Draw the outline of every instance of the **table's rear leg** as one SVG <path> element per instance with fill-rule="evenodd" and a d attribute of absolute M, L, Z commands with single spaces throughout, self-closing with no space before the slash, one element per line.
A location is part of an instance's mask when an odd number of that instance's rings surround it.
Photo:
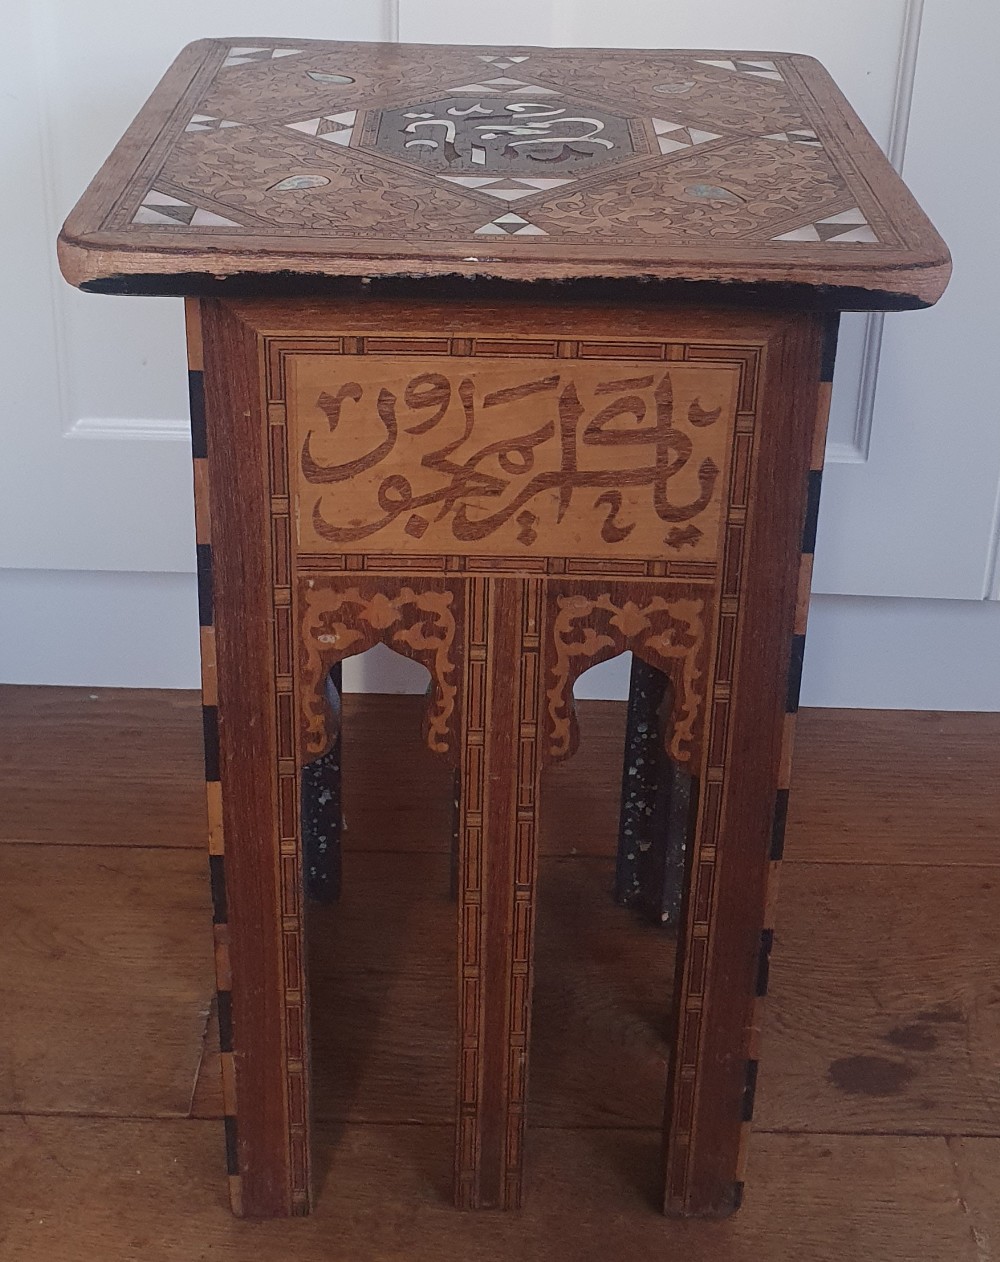
<path fill-rule="evenodd" d="M 615 901 L 640 911 L 653 922 L 673 929 L 679 921 L 685 854 L 690 823 L 692 776 L 666 755 L 660 710 L 670 683 L 665 673 L 633 654 L 623 764 L 619 832 L 614 889 Z"/>
<path fill-rule="evenodd" d="M 334 665 L 327 678 L 326 694 L 332 711 L 336 714 L 335 735 L 328 751 L 305 766 L 302 773 L 302 800 L 301 819 L 304 881 L 307 896 L 316 902 L 331 903 L 339 899 L 342 882 L 342 751 L 343 737 L 342 710 L 342 662 Z"/>

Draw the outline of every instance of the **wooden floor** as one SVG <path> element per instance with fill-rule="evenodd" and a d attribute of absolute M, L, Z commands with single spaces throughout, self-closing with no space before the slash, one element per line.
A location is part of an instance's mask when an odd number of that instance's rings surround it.
<path fill-rule="evenodd" d="M 348 699 L 345 894 L 340 906 L 315 913 L 311 934 L 320 1196 L 312 1219 L 261 1224 L 232 1220 L 225 1204 L 196 694 L 9 688 L 0 690 L 0 1252 L 2 1262 L 425 1260 L 549 1262 L 676 1257 L 692 1262 L 989 1262 L 1000 1257 L 1000 848 L 1000 715 L 803 711 L 745 1208 L 726 1223 L 667 1222 L 654 1209 L 672 943 L 609 901 L 623 712 L 615 703 L 584 704 L 582 751 L 545 780 L 527 1209 L 517 1215 L 461 1215 L 449 1206 L 453 1050 L 453 905 L 448 901 L 448 773 L 418 746 L 416 698 Z"/>

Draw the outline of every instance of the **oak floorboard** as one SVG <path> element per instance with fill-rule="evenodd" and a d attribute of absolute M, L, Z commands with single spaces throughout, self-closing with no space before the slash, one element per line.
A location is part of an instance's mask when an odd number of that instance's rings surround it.
<path fill-rule="evenodd" d="M 198 691 L 98 689 L 3 685 L 0 694 L 0 841 L 205 848 L 206 842 L 200 703 Z M 447 852 L 450 846 L 452 774 L 445 761 L 428 750 L 419 735 L 425 699 L 409 695 L 346 694 L 343 709 L 345 850 Z M 625 707 L 619 702 L 580 703 L 581 748 L 574 759 L 545 771 L 541 848 L 551 853 L 614 854 Z"/>
<path fill-rule="evenodd" d="M 203 855 L 193 851 L 8 844 L 0 848 L 0 1112 L 62 1112 L 123 1116 L 183 1116 L 188 1112 L 211 995 L 211 918 Z"/>
<path fill-rule="evenodd" d="M 995 975 L 1000 929 L 992 910 L 993 869 L 798 864 L 785 869 L 773 957 L 755 1118 L 756 1128 L 795 1132 L 1000 1133 L 1000 986 Z M 348 857 L 344 902 L 313 914 L 311 963 L 316 1098 L 319 1116 L 328 1120 L 433 1123 L 452 1117 L 454 1092 L 454 909 L 441 892 L 448 874 L 444 856 L 357 855 Z M 668 1053 L 667 1032 L 673 962 L 673 940 L 612 903 L 608 895 L 610 860 L 544 857 L 540 866 L 529 1124 L 537 1127 L 648 1126 L 661 1116 Z M 220 1115 L 217 1060 L 207 1056 L 196 1095 L 199 1115 Z"/>
<path fill-rule="evenodd" d="M 817 864 L 788 864 L 783 871 L 764 1031 L 755 1123 L 760 1127 L 812 1131 L 1000 1134 L 1000 919 L 997 908 L 1000 879 L 993 867 Z"/>
<path fill-rule="evenodd" d="M 753 1183 L 740 1213 L 723 1222 L 666 1220 L 656 1212 L 649 1171 L 654 1166 L 659 1137 L 652 1131 L 541 1131 L 530 1134 L 526 1207 L 517 1214 L 461 1214 L 447 1204 L 451 1128 L 365 1126 L 321 1127 L 316 1141 L 324 1174 L 315 1213 L 310 1218 L 259 1222 L 235 1220 L 226 1207 L 221 1142 L 217 1124 L 191 1121 L 141 1122 L 56 1118 L 0 1119 L 0 1180 L 8 1196 L 0 1217 L 0 1250 L 5 1262 L 200 1262 L 210 1259 L 315 1262 L 489 1262 L 505 1257 L 530 1262 L 600 1262 L 623 1257 L 682 1257 L 692 1262 L 939 1262 L 984 1262 L 956 1188 L 951 1157 L 944 1139 L 762 1135 L 753 1156 Z"/>
<path fill-rule="evenodd" d="M 772 966 L 745 1209 L 726 1224 L 666 1223 L 651 1209 L 661 1103 L 672 942 L 609 900 L 623 706 L 582 702 L 579 756 L 546 772 L 529 1139 L 528 1207 L 523 1215 L 457 1215 L 449 1206 L 453 1095 L 455 909 L 447 894 L 449 821 L 433 777 L 449 774 L 416 740 L 421 698 L 348 698 L 348 831 L 343 902 L 311 914 L 314 998 L 321 1199 L 314 1219 L 289 1223 L 239 1224 L 227 1215 L 221 1129 L 219 1112 L 217 1035 L 205 1019 L 212 990 L 197 695 L 54 689 L 1 689 L 0 954 L 0 1257 L 5 1262 L 197 1262 L 202 1258 L 403 1259 L 592 1259 L 649 1254 L 717 1262 L 986 1261 L 1000 1238 L 1000 1101 L 994 800 L 1000 716 L 803 712 Z M 155 774 L 142 770 L 153 746 L 163 755 Z M 940 755 L 940 742 L 960 752 L 959 770 Z"/>
<path fill-rule="evenodd" d="M 452 772 L 445 762 L 426 748 L 419 733 L 426 702 L 422 696 L 344 696 L 343 742 L 344 852 L 381 850 L 448 852 L 451 834 Z M 539 847 L 542 854 L 614 855 L 617 842 L 618 809 L 625 726 L 625 705 L 619 702 L 586 701 L 579 704 L 580 747 L 573 759 L 543 769 Z"/>
<path fill-rule="evenodd" d="M 311 910 L 310 961 L 314 1087 L 317 1116 L 329 1121 L 439 1123 L 454 1117 L 456 907 L 447 897 L 447 856 L 367 854 L 345 857 L 345 893 L 339 905 Z M 613 865 L 604 859 L 544 857 L 540 864 L 535 997 L 533 1008 L 530 1124 L 538 1126 L 647 1126 L 658 1123 L 663 1108 L 674 953 L 674 940 L 613 903 L 609 896 Z M 193 1101 L 193 1115 L 221 1117 L 217 1035 L 213 1026 Z"/>
<path fill-rule="evenodd" d="M 803 709 L 798 715 L 785 851 L 786 860 L 883 864 L 887 863 L 1000 864 L 1000 713 Z"/>
<path fill-rule="evenodd" d="M 1000 863 L 1000 776 L 997 772 L 1000 714 L 803 709 L 799 714 L 785 858 L 812 862 L 973 864 Z M 205 832 L 200 743 L 200 700 L 196 691 L 94 689 L 0 685 L 0 840 L 203 847 Z M 449 848 L 449 771 L 419 740 L 423 697 L 349 694 L 344 698 L 346 849 L 440 851 Z M 545 770 L 541 848 L 548 853 L 613 854 L 616 834 L 618 786 L 624 730 L 624 705 L 616 702 L 583 701 L 578 706 L 582 745 L 573 759 Z"/>
<path fill-rule="evenodd" d="M 969 1232 L 977 1246 L 977 1262 L 992 1262 L 1000 1242 L 1000 1139 L 954 1136 L 947 1139 L 949 1154 L 952 1160 L 960 1203 L 967 1216 Z"/>
<path fill-rule="evenodd" d="M 0 685 L 0 842 L 52 842 L 77 845 L 183 847 L 204 850 L 206 834 L 200 695 L 197 691 L 46 687 Z"/>

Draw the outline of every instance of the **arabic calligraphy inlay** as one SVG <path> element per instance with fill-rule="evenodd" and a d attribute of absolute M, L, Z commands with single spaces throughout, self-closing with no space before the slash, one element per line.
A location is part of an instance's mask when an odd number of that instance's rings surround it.
<path fill-rule="evenodd" d="M 735 406 L 736 372 L 728 365 L 616 360 L 612 362 L 468 357 L 363 357 L 295 353 L 287 362 L 292 475 L 297 485 L 298 545 L 304 549 L 510 555 L 530 554 L 541 537 L 547 554 L 696 559 L 715 558 Z"/>

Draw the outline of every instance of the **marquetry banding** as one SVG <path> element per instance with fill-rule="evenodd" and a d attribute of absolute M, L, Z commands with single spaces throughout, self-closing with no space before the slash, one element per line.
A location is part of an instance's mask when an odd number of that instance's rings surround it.
<path fill-rule="evenodd" d="M 796 724 L 796 712 L 789 712 L 784 715 L 778 783 L 779 788 L 787 790 L 790 786 L 792 770 L 792 762 Z"/>
<path fill-rule="evenodd" d="M 297 673 L 291 589 L 293 555 L 287 463 L 287 417 L 283 401 L 284 367 L 280 357 L 266 355 L 267 412 L 269 544 L 274 661 L 274 766 L 277 790 L 278 901 L 281 924 L 284 1001 L 281 1007 L 282 1037 L 286 1051 L 285 1084 L 286 1145 L 289 1206 L 294 1215 L 308 1212 L 311 1192 L 310 1145 L 304 1062 L 306 1039 L 304 952 L 301 897 L 302 883 L 302 859 L 300 839 L 301 783 L 299 768 L 310 757 L 300 747 L 293 697 Z"/>
<path fill-rule="evenodd" d="M 820 382 L 818 389 L 818 401 L 810 466 L 811 470 L 818 471 L 823 469 L 825 460 L 825 450 L 832 394 L 832 381 L 828 382 Z"/>
<path fill-rule="evenodd" d="M 209 866 L 213 911 L 214 954 L 228 1184 L 231 1207 L 235 1214 L 242 1215 L 242 1183 L 239 1170 L 237 1132 L 238 1128 L 235 1072 L 232 1047 L 231 991 L 232 971 L 225 877 L 222 789 L 219 774 L 217 660 L 214 620 L 214 601 L 211 538 L 210 474 L 208 456 L 204 393 L 200 303 L 194 299 L 185 302 L 192 444 L 197 573 L 200 637 L 202 698 Z"/>
<path fill-rule="evenodd" d="M 206 783 L 209 848 L 210 855 L 224 855 L 225 850 L 222 815 L 222 805 L 221 784 L 217 781 Z"/>
<path fill-rule="evenodd" d="M 775 918 L 780 879 L 781 865 L 781 859 L 776 859 L 769 862 L 768 866 L 766 886 L 766 898 L 763 919 L 763 924 L 767 927 L 773 929 L 776 923 Z"/>
<path fill-rule="evenodd" d="M 201 661 L 201 673 L 202 699 L 204 704 L 215 706 L 217 702 L 217 667 L 214 626 L 201 626 L 199 630 Z"/>
<path fill-rule="evenodd" d="M 209 496 L 208 459 L 198 458 L 193 460 L 195 524 L 196 544 L 211 545 L 210 501 Z"/>
<path fill-rule="evenodd" d="M 209 627 L 213 625 L 213 580 L 212 553 L 210 544 L 198 543 L 196 547 L 198 607 L 199 611 L 199 622 L 202 627 Z"/>
<path fill-rule="evenodd" d="M 194 298 L 189 298 L 184 300 L 187 363 L 189 371 L 201 372 L 203 368 L 203 350 L 201 308 L 199 300 Z"/>
<path fill-rule="evenodd" d="M 228 1116 L 236 1116 L 236 1110 L 235 1067 L 233 1054 L 229 1051 L 220 1054 L 222 1085 L 222 1093 L 224 1114 Z"/>
<path fill-rule="evenodd" d="M 722 824 L 721 811 L 728 764 L 730 696 L 736 685 L 736 647 L 739 635 L 740 599 L 748 537 L 746 528 L 748 492 L 756 464 L 756 403 L 760 356 L 758 348 L 688 348 L 688 358 L 719 359 L 732 355 L 740 364 L 738 421 L 734 428 L 734 456 L 724 533 L 719 630 L 712 652 L 711 703 L 706 707 L 703 778 L 704 782 L 690 860 L 692 877 L 687 929 L 689 945 L 680 990 L 680 1011 L 674 1057 L 681 1071 L 675 1076 L 673 1097 L 668 1110 L 670 1122 L 666 1139 L 665 1206 L 668 1211 L 683 1212 L 686 1208 L 695 1148 L 691 1131 L 699 1100 L 703 1009 L 711 1003 L 708 966 L 719 888 L 716 844 Z"/>
<path fill-rule="evenodd" d="M 771 853 L 765 890 L 765 902 L 756 989 L 747 1037 L 746 1053 L 754 1086 L 773 942 L 777 898 L 787 819 L 796 719 L 810 598 L 822 471 L 824 462 L 838 327 L 838 317 L 829 317 L 823 340 L 817 408 L 813 436 L 791 650 L 788 704 L 783 726 L 776 800 L 772 830 Z M 752 1099 L 741 1128 L 737 1167 L 738 1187 L 742 1196 L 742 1181 L 746 1173 L 751 1129 Z"/>
<path fill-rule="evenodd" d="M 801 558 L 796 601 L 795 619 L 793 633 L 797 636 L 805 637 L 808 619 L 814 558 L 812 553 L 803 553 Z"/>
<path fill-rule="evenodd" d="M 214 925 L 214 956 L 218 989 L 229 991 L 232 985 L 232 973 L 230 957 L 230 943 L 228 921 L 223 921 Z"/>

